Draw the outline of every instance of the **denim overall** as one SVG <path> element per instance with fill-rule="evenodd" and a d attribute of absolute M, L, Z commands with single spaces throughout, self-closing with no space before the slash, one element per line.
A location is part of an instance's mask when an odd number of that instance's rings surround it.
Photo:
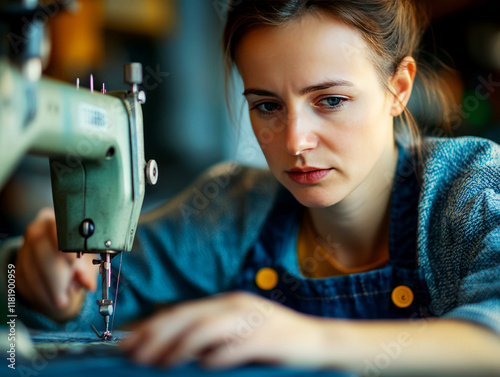
<path fill-rule="evenodd" d="M 300 272 L 297 255 L 297 233 L 303 208 L 284 187 L 279 193 L 275 204 L 257 242 L 249 253 L 234 288 L 253 292 L 303 313 L 325 317 L 360 319 L 411 319 L 432 316 L 431 300 L 423 274 L 417 265 L 416 239 L 419 192 L 420 188 L 411 157 L 400 145 L 399 154 L 391 201 L 389 244 L 389 263 L 386 267 L 376 270 L 344 276 L 315 279 L 305 278 Z M 265 290 L 258 287 L 255 278 L 259 270 L 265 267 L 269 267 L 275 270 L 278 276 L 278 283 L 273 289 Z M 410 288 L 414 296 L 412 304 L 405 308 L 395 305 L 391 296 L 394 289 L 402 285 Z"/>

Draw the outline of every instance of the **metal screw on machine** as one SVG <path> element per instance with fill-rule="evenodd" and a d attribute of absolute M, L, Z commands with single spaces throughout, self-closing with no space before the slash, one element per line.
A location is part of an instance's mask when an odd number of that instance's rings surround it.
<path fill-rule="evenodd" d="M 158 179 L 158 166 L 155 160 L 152 159 L 148 161 L 148 162 L 145 169 L 145 174 L 147 183 L 151 185 L 155 185 L 157 183 Z"/>
<path fill-rule="evenodd" d="M 146 103 L 146 96 L 145 92 L 141 90 L 141 91 L 138 92 L 138 94 L 137 98 L 138 102 L 142 104 Z"/>
<path fill-rule="evenodd" d="M 137 94 L 138 90 L 138 85 L 142 84 L 143 80 L 143 75 L 142 64 L 137 62 L 132 62 L 134 63 L 129 63 L 125 64 L 124 69 L 124 83 L 132 85 L 132 92 Z M 144 98 L 145 101 L 145 95 Z"/>
<path fill-rule="evenodd" d="M 106 240 L 108 241 L 105 241 L 104 245 L 106 245 L 104 246 L 108 248 L 111 247 L 111 243 L 112 244 L 110 240 Z"/>

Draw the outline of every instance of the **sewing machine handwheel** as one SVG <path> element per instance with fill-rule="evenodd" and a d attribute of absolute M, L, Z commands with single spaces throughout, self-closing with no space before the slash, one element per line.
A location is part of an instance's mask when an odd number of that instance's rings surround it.
<path fill-rule="evenodd" d="M 153 159 L 148 161 L 146 166 L 145 173 L 147 183 L 151 185 L 155 185 L 157 183 L 158 179 L 158 166 L 155 160 L 154 161 Z"/>

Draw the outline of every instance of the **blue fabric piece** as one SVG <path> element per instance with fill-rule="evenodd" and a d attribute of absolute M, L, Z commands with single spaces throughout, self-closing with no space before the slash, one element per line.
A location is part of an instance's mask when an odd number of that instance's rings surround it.
<path fill-rule="evenodd" d="M 86 332 L 48 332 L 38 330 L 40 331 L 31 331 L 31 341 L 35 344 L 45 344 L 49 343 L 54 344 L 76 344 L 74 343 L 85 344 L 97 343 L 106 344 L 112 344 L 116 343 L 125 336 L 126 336 L 127 332 L 121 331 L 115 331 L 112 333 L 113 339 L 109 341 L 102 341 L 90 330 Z"/>
<path fill-rule="evenodd" d="M 145 377 L 204 377 L 208 376 L 227 377 L 253 377 L 258 376 L 277 377 L 357 377 L 357 375 L 348 372 L 336 371 L 306 370 L 258 365 L 251 365 L 219 371 L 203 369 L 196 364 L 189 364 L 169 369 L 163 369 L 140 366 L 129 362 L 126 358 L 114 355 L 109 356 L 105 354 L 102 356 L 82 359 L 82 357 L 75 358 L 69 357 L 47 361 L 38 361 L 40 366 L 36 367 L 20 364 L 16 370 L 6 369 L 6 376 L 24 376 L 51 377 L 81 377 L 96 376 Z"/>
<path fill-rule="evenodd" d="M 134 251 L 124 256 L 115 321 L 116 326 L 151 313 L 158 302 L 174 302 L 208 295 L 229 290 L 239 277 L 249 252 L 256 243 L 275 203 L 280 187 L 270 172 L 231 164 L 223 164 L 209 171 L 179 196 L 161 208 L 144 217 L 138 228 Z M 418 181 L 421 187 L 416 220 L 409 232 L 416 231 L 417 255 L 417 266 L 425 278 L 435 316 L 471 321 L 487 326 L 500 334 L 500 151 L 499 145 L 485 139 L 468 137 L 452 139 L 430 138 L 424 140 L 422 160 L 418 164 Z M 18 315 L 31 327 L 78 329 L 87 330 L 90 323 L 102 323 L 95 301 L 99 295 L 88 294 L 81 316 L 60 327 L 19 304 Z M 10 256 L 1 256 L 0 275 L 6 272 L 5 262 Z M 395 246 L 406 248 L 404 238 L 396 241 Z M 5 297 L 4 279 L 0 279 L 2 293 Z M 117 265 L 115 259 L 113 265 L 115 278 Z M 398 190 L 393 190 L 395 196 L 400 195 Z M 404 169 L 397 174 L 404 177 Z"/>
<path fill-rule="evenodd" d="M 300 377 L 356 377 L 356 375 L 347 372 L 337 371 L 328 371 L 255 365 L 248 365 L 225 370 L 205 370 L 195 363 L 188 364 L 173 368 L 161 368 L 145 367 L 131 363 L 120 350 L 115 342 L 96 342 L 97 338 L 92 332 L 34 332 L 31 337 L 39 356 L 23 359 L 19 354 L 16 358 L 16 369 L 12 370 L 3 365 L 1 375 L 51 377 L 82 377 L 107 375 L 108 376 L 135 377 L 139 376 L 150 377 L 162 376 L 166 377 L 189 376 L 196 377 L 201 376 L 240 377 L 268 376 L 285 377 L 289 376 Z M 115 336 L 120 339 L 127 333 L 116 331 Z"/>

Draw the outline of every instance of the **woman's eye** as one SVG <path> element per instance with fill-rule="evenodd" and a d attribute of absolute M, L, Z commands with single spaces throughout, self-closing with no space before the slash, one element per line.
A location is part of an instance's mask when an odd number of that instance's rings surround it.
<path fill-rule="evenodd" d="M 260 113 L 265 114 L 269 114 L 277 110 L 279 110 L 280 106 L 278 103 L 272 102 L 262 102 L 264 103 L 255 104 L 257 105 L 253 106 L 251 110 L 257 109 Z"/>
<path fill-rule="evenodd" d="M 341 97 L 336 96 L 332 97 L 328 97 L 323 99 L 318 102 L 319 106 L 323 107 L 334 108 L 338 108 L 342 106 L 347 100 L 348 99 Z"/>

